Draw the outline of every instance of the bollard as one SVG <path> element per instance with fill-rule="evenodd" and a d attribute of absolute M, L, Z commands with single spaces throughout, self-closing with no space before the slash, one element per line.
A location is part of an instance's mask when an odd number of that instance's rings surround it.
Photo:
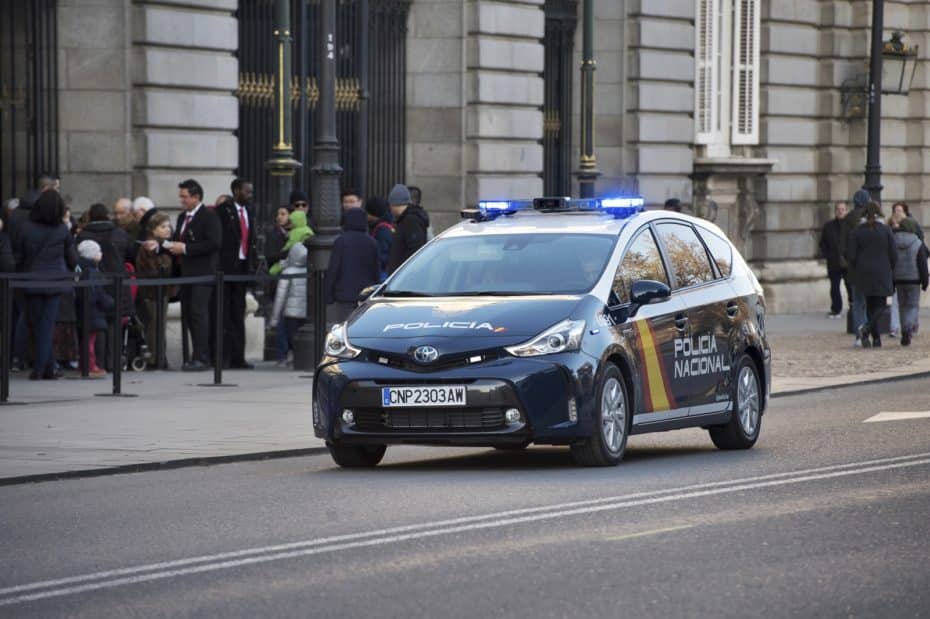
<path fill-rule="evenodd" d="M 80 288 L 82 313 L 80 345 L 81 349 L 80 364 L 80 372 L 82 378 L 89 378 L 89 326 L 89 288 Z"/>
<path fill-rule="evenodd" d="M 210 387 L 233 387 L 237 385 L 222 383 L 223 353 L 224 325 L 224 274 L 221 270 L 216 273 L 214 285 L 215 305 L 214 327 L 215 325 L 214 342 L 214 376 L 213 383 L 200 384 L 199 386 Z"/>
<path fill-rule="evenodd" d="M 95 394 L 102 397 L 135 397 L 135 395 L 122 393 L 121 384 L 123 360 L 122 342 L 123 338 L 123 330 L 121 309 L 123 289 L 123 273 L 116 273 L 114 277 L 114 294 L 115 318 L 113 328 L 111 332 L 110 358 L 112 366 L 113 381 L 112 393 L 106 394 Z"/>
<path fill-rule="evenodd" d="M 9 279 L 2 279 L 0 283 L 0 293 L 2 293 L 2 310 L 2 325 L 0 325 L 2 337 L 0 344 L 0 389 L 0 403 L 7 403 L 9 398 L 11 359 L 12 319 L 12 293 Z"/>
<path fill-rule="evenodd" d="M 165 369 L 166 365 L 165 342 L 166 317 L 165 304 L 165 291 L 164 286 L 160 285 L 156 287 L 156 306 L 154 319 L 156 324 L 155 335 L 155 342 L 151 343 L 154 347 L 156 368 L 160 370 Z"/>

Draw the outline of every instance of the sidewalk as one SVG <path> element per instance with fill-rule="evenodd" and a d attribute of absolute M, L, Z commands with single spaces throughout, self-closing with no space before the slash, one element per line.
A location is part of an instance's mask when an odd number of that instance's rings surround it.
<path fill-rule="evenodd" d="M 236 387 L 202 387 L 197 384 L 212 382 L 212 372 L 189 374 L 178 372 L 124 373 L 122 391 L 139 397 L 121 398 L 95 396 L 112 391 L 110 378 L 94 380 L 27 381 L 25 373 L 13 374 L 10 405 L 0 406 L 0 479 L 97 470 L 118 467 L 145 467 L 180 461 L 200 462 L 208 459 L 257 457 L 272 452 L 306 453 L 324 449 L 324 444 L 313 436 L 310 407 L 312 382 L 306 374 L 275 369 L 263 363 L 254 371 L 224 371 L 224 382 Z M 899 340 L 885 337 L 883 349 L 853 349 L 853 338 L 844 333 L 844 321 L 827 319 L 820 315 L 784 315 L 767 317 L 767 327 L 773 351 L 773 394 L 780 396 L 800 391 L 896 378 L 930 372 L 930 312 L 924 310 L 920 318 L 926 329 L 908 349 L 900 346 Z"/>

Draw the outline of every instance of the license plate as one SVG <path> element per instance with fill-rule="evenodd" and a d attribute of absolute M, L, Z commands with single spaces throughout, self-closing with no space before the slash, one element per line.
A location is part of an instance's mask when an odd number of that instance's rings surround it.
<path fill-rule="evenodd" d="M 462 386 L 412 386 L 408 387 L 382 387 L 382 401 L 383 407 L 440 407 L 444 406 L 457 407 L 466 406 L 466 388 Z"/>

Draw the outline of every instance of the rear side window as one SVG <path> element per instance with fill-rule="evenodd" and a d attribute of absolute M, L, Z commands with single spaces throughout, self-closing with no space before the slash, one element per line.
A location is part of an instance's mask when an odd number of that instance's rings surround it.
<path fill-rule="evenodd" d="M 676 278 L 676 289 L 684 288 L 715 280 L 713 270 L 703 244 L 692 227 L 686 224 L 674 223 L 661 223 L 656 226 L 661 241 L 664 246 Z"/>
<path fill-rule="evenodd" d="M 629 303 L 632 283 L 639 280 L 653 280 L 669 284 L 668 276 L 665 270 L 657 244 L 650 230 L 646 228 L 639 232 L 627 250 L 614 277 L 613 291 L 621 304 Z"/>
<path fill-rule="evenodd" d="M 732 268 L 732 249 L 729 242 L 712 232 L 703 229 L 699 229 L 700 234 L 711 254 L 722 276 L 726 278 L 730 276 Z"/>

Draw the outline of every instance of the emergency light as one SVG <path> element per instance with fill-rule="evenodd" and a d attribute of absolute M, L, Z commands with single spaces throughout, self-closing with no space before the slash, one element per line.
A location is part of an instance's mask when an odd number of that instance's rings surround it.
<path fill-rule="evenodd" d="M 523 210 L 534 210 L 545 213 L 568 212 L 601 212 L 612 215 L 617 219 L 627 218 L 644 210 L 645 204 L 644 198 L 636 196 L 616 196 L 618 197 L 595 198 L 545 197 L 532 199 L 485 201 L 479 201 L 477 210 L 462 210 L 462 217 L 484 221 L 492 220 L 502 215 L 508 216 Z"/>

